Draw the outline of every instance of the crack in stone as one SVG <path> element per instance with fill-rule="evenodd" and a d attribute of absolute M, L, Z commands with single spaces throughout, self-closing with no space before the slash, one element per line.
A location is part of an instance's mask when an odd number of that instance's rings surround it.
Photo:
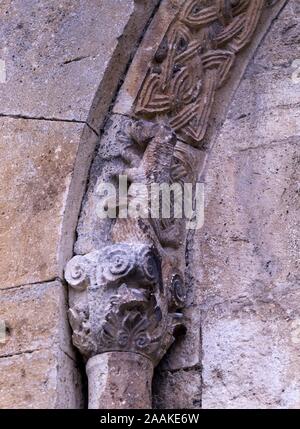
<path fill-rule="evenodd" d="M 272 114 L 277 112 L 277 110 L 290 110 L 290 111 L 299 109 L 300 105 L 300 102 L 296 102 L 298 103 L 283 105 L 285 104 L 277 105 L 276 105 L 270 108 L 262 107 L 264 108 L 257 108 L 255 111 L 251 112 L 244 113 L 236 117 L 232 117 L 228 116 L 227 119 L 228 121 L 232 122 L 247 118 L 252 116 L 255 117 L 259 116 L 258 114 L 262 112 Z M 230 110 L 230 105 L 229 108 Z"/>
<path fill-rule="evenodd" d="M 281 104 L 274 107 L 278 107 L 276 108 L 286 110 L 294 109 L 298 109 L 300 106 L 300 102 L 296 102 L 298 103 L 285 104 L 287 105 L 283 104 Z"/>
<path fill-rule="evenodd" d="M 21 351 L 20 352 L 4 354 L 5 355 L 0 356 L 0 359 L 8 358 L 25 354 L 31 354 L 37 352 L 43 351 L 47 351 L 50 349 L 48 348 L 36 348 L 36 349 Z M 77 364 L 77 361 L 64 350 L 62 349 L 60 345 L 59 346 L 59 350 L 63 353 L 76 364 Z"/>
<path fill-rule="evenodd" d="M 295 135 L 297 136 L 291 136 L 285 139 L 279 140 L 274 140 L 269 143 L 251 147 L 244 148 L 237 151 L 238 153 L 247 152 L 252 150 L 269 149 L 279 146 L 285 145 L 298 145 L 299 143 L 300 136 Z"/>
<path fill-rule="evenodd" d="M 63 353 L 77 365 L 78 363 L 76 359 L 70 355 L 64 350 L 60 347 L 62 346 L 59 346 L 59 350 Z"/>
<path fill-rule="evenodd" d="M 65 65 L 69 64 L 73 62 L 77 62 L 90 57 L 90 55 L 86 55 L 88 56 L 82 56 L 76 57 L 72 59 L 65 60 L 63 63 Z"/>
<path fill-rule="evenodd" d="M 42 285 L 46 283 L 49 283 L 53 282 L 58 281 L 62 283 L 65 281 L 60 278 L 61 277 L 56 277 L 48 279 L 47 279 L 40 281 L 30 283 L 26 283 L 13 286 L 0 289 L 0 293 L 20 288 L 21 287 L 26 287 L 31 286 Z"/>
<path fill-rule="evenodd" d="M 202 365 L 199 363 L 196 364 L 191 366 L 184 366 L 179 368 L 173 369 L 169 369 L 161 370 L 161 373 L 168 373 L 173 374 L 177 373 L 181 371 L 183 372 L 200 371 L 201 374 L 202 370 Z"/>
<path fill-rule="evenodd" d="M 27 350 L 15 353 L 11 353 L 0 356 L 0 360 L 3 359 L 26 354 L 33 354 L 34 352 L 45 351 L 50 350 L 47 348 L 36 348 L 38 349 L 31 350 Z"/>
<path fill-rule="evenodd" d="M 42 117 L 33 117 L 25 115 L 19 114 L 8 114 L 0 113 L 0 118 L 9 118 L 14 119 L 33 120 L 41 121 L 56 122 L 61 122 L 68 123 L 83 124 L 87 125 L 99 138 L 99 133 L 88 123 L 85 121 L 78 120 L 74 119 L 61 118 L 51 117 L 51 118 L 40 116 Z"/>

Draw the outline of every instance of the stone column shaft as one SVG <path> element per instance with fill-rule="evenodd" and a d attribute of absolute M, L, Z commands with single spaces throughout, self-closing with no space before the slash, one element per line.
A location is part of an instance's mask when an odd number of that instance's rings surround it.
<path fill-rule="evenodd" d="M 93 357 L 87 362 L 86 369 L 88 377 L 89 389 L 89 408 L 92 409 L 151 409 L 152 405 L 152 396 L 151 389 L 153 373 L 153 364 L 149 359 L 137 353 L 117 352 L 108 352 Z"/>

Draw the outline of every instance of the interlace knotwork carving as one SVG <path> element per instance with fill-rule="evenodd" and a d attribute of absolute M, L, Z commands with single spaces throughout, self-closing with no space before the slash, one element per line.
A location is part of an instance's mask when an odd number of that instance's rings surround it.
<path fill-rule="evenodd" d="M 216 91 L 224 84 L 234 64 L 236 56 L 250 41 L 258 23 L 264 4 L 266 0 L 188 0 L 170 26 L 152 61 L 138 97 L 135 103 L 135 113 L 139 116 L 150 118 L 157 117 L 167 118 L 169 125 L 183 140 L 196 146 L 200 146 L 205 136 L 208 125 Z"/>

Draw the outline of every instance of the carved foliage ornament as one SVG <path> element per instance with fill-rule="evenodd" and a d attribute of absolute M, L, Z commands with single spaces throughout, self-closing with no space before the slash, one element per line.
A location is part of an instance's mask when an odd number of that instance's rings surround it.
<path fill-rule="evenodd" d="M 184 305 L 185 293 L 182 279 L 179 273 L 174 275 L 167 286 L 169 297 L 169 308 L 163 293 L 161 263 L 160 259 L 153 248 L 147 245 L 122 243 L 109 246 L 84 256 L 75 256 L 68 264 L 65 273 L 66 280 L 74 290 L 74 299 L 76 303 L 69 311 L 69 317 L 73 332 L 73 341 L 76 346 L 86 358 L 107 351 L 130 351 L 144 354 L 154 362 L 158 362 L 172 342 L 174 330 L 180 321 L 182 315 L 177 311 Z"/>

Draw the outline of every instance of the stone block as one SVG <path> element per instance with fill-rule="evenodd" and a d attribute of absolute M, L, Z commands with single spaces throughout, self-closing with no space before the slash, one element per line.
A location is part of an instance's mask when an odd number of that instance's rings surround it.
<path fill-rule="evenodd" d="M 1 23 L 0 36 L 5 43 L 0 47 L 0 59 L 5 62 L 6 78 L 4 83 L 0 84 L 1 114 L 45 118 L 86 121 L 94 128 L 99 128 L 111 100 L 136 44 L 158 0 L 135 1 L 131 0 L 89 1 L 79 0 L 75 2 L 71 0 L 64 1 L 30 0 L 25 3 L 21 1 L 4 0 L 0 7 Z"/>
<path fill-rule="evenodd" d="M 73 237 L 89 164 L 97 137 L 86 125 L 76 123 L 0 118 L 1 181 L 0 186 L 0 243 L 1 258 L 0 265 L 0 288 L 16 286 L 51 280 L 62 275 L 65 262 L 72 254 Z"/>
<path fill-rule="evenodd" d="M 65 355 L 65 353 L 56 348 L 36 351 L 32 353 L 26 353 L 13 356 L 0 358 L 0 409 L 30 409 L 79 408 L 83 406 L 82 400 L 81 381 L 79 373 L 74 361 Z"/>
<path fill-rule="evenodd" d="M 32 285 L 0 291 L 0 320 L 5 323 L 6 331 L 5 341 L 0 343 L 0 357 L 5 356 L 10 356 L 27 352 L 32 352 L 36 350 L 50 348 L 58 345 L 69 355 L 76 359 L 70 338 L 70 330 L 67 319 L 67 311 L 66 292 L 65 287 L 58 281 L 49 283 Z"/>
<path fill-rule="evenodd" d="M 193 275 L 204 298 L 209 299 L 214 296 L 222 300 L 250 293 L 258 284 L 263 283 L 269 286 L 284 283 L 289 283 L 299 269 L 299 223 L 297 214 L 299 209 L 299 191 L 298 187 L 299 175 L 299 137 L 292 135 L 278 142 L 269 140 L 269 144 L 259 144 L 255 148 L 250 144 L 248 148 L 237 150 L 232 156 L 226 154 L 234 149 L 227 147 L 224 138 L 235 142 L 239 141 L 234 135 L 237 131 L 230 127 L 230 132 L 225 123 L 224 129 L 211 160 L 207 174 L 205 190 L 205 216 L 203 229 L 197 231 L 195 240 L 198 244 L 195 249 L 194 260 L 199 262 L 197 275 Z M 252 135 L 249 127 L 247 135 Z M 241 142 L 246 141 L 241 137 Z"/>
<path fill-rule="evenodd" d="M 300 329 L 299 306 L 299 291 L 293 290 L 268 299 L 265 295 L 259 296 L 252 300 L 247 299 L 214 305 L 203 314 L 203 381 L 202 400 L 203 408 L 278 408 L 287 409 L 294 408 L 298 409 L 300 405 L 299 391 L 300 387 L 299 366 Z"/>
<path fill-rule="evenodd" d="M 200 368 L 193 368 L 195 369 L 173 371 L 175 372 L 167 371 L 163 371 L 155 375 L 153 390 L 153 407 L 159 409 L 201 409 L 201 373 Z"/>
<path fill-rule="evenodd" d="M 193 258 L 197 263 L 192 275 L 194 287 L 198 292 L 202 324 L 202 359 L 203 373 L 202 402 L 204 408 L 299 408 L 299 402 L 299 274 L 299 110 L 298 105 L 300 101 L 297 85 L 292 81 L 292 62 L 298 55 L 299 22 L 295 13 L 296 1 L 290 1 L 274 23 L 250 64 L 233 101 L 224 124 L 214 146 L 207 168 L 205 198 L 205 223 L 203 229 L 196 233 Z"/>

